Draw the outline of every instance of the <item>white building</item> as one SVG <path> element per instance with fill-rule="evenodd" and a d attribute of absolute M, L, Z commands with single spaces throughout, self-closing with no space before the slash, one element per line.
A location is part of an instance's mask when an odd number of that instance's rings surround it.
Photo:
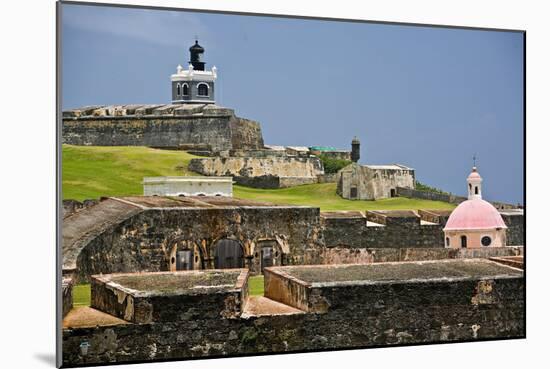
<path fill-rule="evenodd" d="M 144 195 L 147 196 L 216 196 L 233 197 L 232 189 L 233 181 L 232 177 L 214 177 L 199 176 L 195 177 L 144 177 L 143 181 Z"/>

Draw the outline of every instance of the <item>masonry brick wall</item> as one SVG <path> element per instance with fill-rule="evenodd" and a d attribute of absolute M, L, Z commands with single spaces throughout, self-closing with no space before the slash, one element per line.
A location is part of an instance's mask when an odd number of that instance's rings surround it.
<path fill-rule="evenodd" d="M 455 204 L 459 204 L 467 199 L 467 197 L 459 196 L 451 194 L 447 194 L 424 191 L 401 187 L 397 187 L 396 192 L 398 196 L 413 198 L 417 198 L 427 200 L 447 202 Z M 489 202 L 498 209 L 514 209 L 518 208 L 518 205 L 510 204 L 501 202 L 491 201 Z"/>
<path fill-rule="evenodd" d="M 200 308 L 190 307 L 179 309 L 175 305 L 173 315 L 178 321 L 146 324 L 128 324 L 105 327 L 67 329 L 63 330 L 63 364 L 68 365 L 207 357 L 219 357 L 235 355 L 365 347 L 386 345 L 462 341 L 525 336 L 524 315 L 524 281 L 522 276 L 501 278 L 492 276 L 487 278 L 455 279 L 436 281 L 409 281 L 402 283 L 379 283 L 363 285 L 329 286 L 319 288 L 315 298 L 326 303 L 327 310 L 322 313 L 313 313 L 225 318 L 220 314 L 220 304 L 201 304 Z M 85 341 L 90 343 L 88 355 L 83 357 L 78 346 Z"/>
<path fill-rule="evenodd" d="M 505 223 L 508 228 L 506 232 L 507 242 L 508 245 L 525 245 L 525 229 L 524 225 L 525 221 L 523 214 L 502 214 L 503 219 Z"/>
<path fill-rule="evenodd" d="M 319 226 L 319 212 L 318 208 L 298 207 L 255 207 L 257 208 L 175 209 L 153 209 L 145 210 L 108 229 L 89 242 L 80 253 L 77 260 L 77 274 L 80 281 L 87 281 L 90 275 L 104 273 L 150 271 L 164 271 L 169 270 L 170 255 L 174 246 L 179 248 L 184 244 L 190 245 L 200 259 L 196 265 L 206 268 L 214 268 L 214 248 L 218 239 L 235 239 L 242 245 L 246 265 L 255 273 L 259 272 L 260 255 L 255 250 L 256 242 L 263 240 L 276 240 L 282 249 L 284 264 L 302 264 L 307 248 L 319 249 L 322 235 Z"/>
<path fill-rule="evenodd" d="M 62 143 L 66 144 L 104 146 L 147 146 L 163 148 L 176 148 L 193 145 L 203 149 L 206 144 L 213 151 L 218 151 L 236 149 L 263 149 L 263 141 L 260 124 L 254 121 L 236 117 L 233 110 L 211 106 L 204 107 L 198 104 L 198 115 L 188 107 L 180 105 L 160 105 L 153 108 L 148 108 L 141 114 L 136 114 L 136 109 L 129 111 L 123 110 L 100 108 L 82 113 L 77 113 L 69 111 L 63 113 Z M 178 109 L 183 110 L 182 114 L 178 114 Z"/>
<path fill-rule="evenodd" d="M 420 218 L 393 218 L 385 225 L 381 226 L 371 225 L 367 225 L 366 219 L 354 218 L 348 219 L 343 218 L 339 219 L 323 219 L 323 237 L 327 247 L 332 247 L 337 246 L 355 248 L 400 248 L 423 247 L 444 247 L 443 230 L 443 226 L 439 224 L 427 225 L 420 225 Z"/>

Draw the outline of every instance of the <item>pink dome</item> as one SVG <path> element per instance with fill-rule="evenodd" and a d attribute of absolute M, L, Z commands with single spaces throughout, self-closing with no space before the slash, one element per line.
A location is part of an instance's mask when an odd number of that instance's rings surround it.
<path fill-rule="evenodd" d="M 450 230 L 487 229 L 507 228 L 500 214 L 494 206 L 488 202 L 479 198 L 474 198 L 463 202 L 452 212 L 448 220 L 444 229 L 445 231 Z"/>

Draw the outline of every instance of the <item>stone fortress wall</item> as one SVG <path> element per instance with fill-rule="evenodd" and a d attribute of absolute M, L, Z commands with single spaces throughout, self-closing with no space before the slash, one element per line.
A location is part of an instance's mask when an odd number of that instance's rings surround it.
<path fill-rule="evenodd" d="M 222 197 L 126 197 L 104 199 L 87 207 L 72 203 L 76 210 L 65 217 L 63 229 L 63 301 L 64 307 L 63 360 L 66 365 L 158 360 L 250 354 L 490 339 L 525 336 L 524 315 L 524 278 L 521 270 L 490 261 L 523 254 L 523 246 L 494 247 L 477 249 L 452 249 L 443 247 L 442 230 L 449 211 L 402 211 L 320 212 L 318 208 L 297 206 L 280 206 Z M 214 269 L 217 250 L 227 239 L 237 243 L 242 250 L 243 269 Z M 73 283 L 92 281 L 92 307 L 70 311 Z M 523 241 L 523 213 L 510 211 L 503 214 L 513 243 Z M 172 258 L 181 250 L 189 250 L 196 261 L 190 271 L 173 271 Z M 265 296 L 248 296 L 248 275 L 261 273 L 263 268 Z M 261 250 L 267 243 L 278 255 L 264 268 Z M 78 311 L 85 311 L 86 319 L 78 318 Z M 83 343 L 87 345 L 86 355 L 80 350 Z"/>
<path fill-rule="evenodd" d="M 444 247 L 444 234 L 443 229 L 451 212 L 450 210 L 419 210 L 417 211 L 366 211 L 365 213 L 356 211 L 348 212 L 321 212 L 321 219 L 323 226 L 324 243 L 328 247 L 361 248 L 411 248 Z M 508 246 L 524 246 L 524 216 L 522 211 L 502 210 L 501 215 L 508 228 L 506 233 Z"/>
<path fill-rule="evenodd" d="M 302 206 L 276 206 L 249 201 L 218 197 L 177 198 L 159 197 L 106 198 L 98 204 L 81 210 L 65 218 L 63 230 L 63 267 L 65 275 L 73 275 L 79 281 L 88 281 L 90 275 L 104 273 L 172 270 L 173 257 L 178 251 L 189 250 L 195 259 L 193 269 L 210 269 L 215 267 L 216 250 L 221 240 L 235 240 L 242 250 L 243 265 L 256 274 L 260 273 L 263 265 L 261 250 L 263 245 L 271 245 L 274 253 L 273 265 L 293 265 L 342 263 L 503 256 L 522 255 L 524 241 L 523 212 L 501 213 L 508 227 L 507 240 L 510 247 L 485 249 L 470 252 L 451 250 L 444 247 L 443 230 L 449 211 L 422 211 L 320 212 L 318 208 Z"/>
<path fill-rule="evenodd" d="M 145 146 L 177 149 L 183 146 L 187 149 L 197 148 L 218 151 L 236 149 L 263 149 L 263 140 L 260 124 L 254 121 L 237 117 L 232 109 L 224 108 L 210 104 L 164 104 L 162 105 L 131 105 L 95 106 L 63 111 L 63 129 L 62 140 L 63 144 L 102 146 Z"/>
<path fill-rule="evenodd" d="M 208 176 L 232 176 L 236 183 L 258 188 L 279 188 L 290 187 L 305 184 L 318 183 L 318 177 L 324 173 L 323 165 L 318 157 L 312 156 L 287 156 L 275 155 L 277 156 L 258 157 L 248 156 L 244 157 L 240 156 L 191 159 L 189 166 L 189 170 Z"/>
<path fill-rule="evenodd" d="M 282 264 L 303 264 L 307 250 L 318 250 L 322 245 L 318 208 L 294 206 L 274 206 L 222 197 L 175 198 L 155 197 L 130 197 L 121 199 L 109 198 L 92 207 L 78 212 L 64 220 L 63 235 L 63 270 L 66 275 L 73 275 L 77 281 L 87 281 L 92 274 L 149 271 L 171 271 L 172 256 L 179 251 L 190 250 L 195 259 L 194 269 L 212 269 L 215 265 L 216 248 L 219 240 L 234 240 L 241 246 L 245 265 L 254 273 L 260 273 L 261 245 L 268 243 L 273 246 L 274 257 Z"/>
<path fill-rule="evenodd" d="M 468 199 L 467 197 L 450 194 L 423 191 L 397 186 L 396 191 L 397 196 L 412 198 L 417 198 L 426 200 L 439 201 L 446 202 L 454 204 L 459 204 L 464 201 Z M 507 203 L 493 201 L 489 201 L 494 207 L 500 210 L 508 210 L 521 208 L 521 206 Z"/>
<path fill-rule="evenodd" d="M 374 200 L 393 197 L 397 196 L 397 187 L 400 187 L 413 189 L 415 185 L 415 174 L 414 169 L 399 165 L 360 165 L 355 162 L 338 171 L 337 189 L 337 193 L 344 198 L 358 200 Z"/>
<path fill-rule="evenodd" d="M 265 295 L 261 299 L 269 309 L 255 312 L 253 305 L 254 299 L 246 299 L 246 276 L 228 284 L 226 280 L 235 276 L 239 271 L 209 271 L 221 285 L 214 290 L 198 285 L 196 272 L 181 272 L 168 276 L 173 279 L 184 278 L 189 285 L 176 289 L 165 282 L 165 275 L 143 273 L 135 276 L 113 275 L 96 276 L 92 293 L 93 306 L 100 311 L 95 314 L 111 317 L 111 325 L 97 325 L 94 320 L 75 326 L 67 325 L 63 331 L 63 363 L 67 365 L 176 359 L 350 348 L 442 342 L 470 341 L 525 336 L 524 278 L 521 270 L 484 260 L 449 260 L 441 261 L 340 266 L 276 267 L 266 268 Z M 163 285 L 164 292 L 155 292 L 147 282 L 149 278 Z M 87 343 L 88 351 L 83 356 L 81 348 L 83 342 Z M 117 283 L 107 287 L 112 280 Z"/>

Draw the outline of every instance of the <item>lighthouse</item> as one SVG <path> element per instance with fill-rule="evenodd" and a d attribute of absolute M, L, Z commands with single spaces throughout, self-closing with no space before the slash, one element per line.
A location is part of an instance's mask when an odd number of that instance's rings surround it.
<path fill-rule="evenodd" d="M 187 69 L 178 64 L 176 73 L 171 75 L 172 101 L 173 104 L 188 103 L 202 103 L 211 104 L 215 103 L 215 82 L 217 78 L 217 69 L 214 65 L 209 71 L 204 68 L 206 63 L 202 60 L 205 49 L 195 39 L 195 44 L 189 48 L 190 58 Z"/>

